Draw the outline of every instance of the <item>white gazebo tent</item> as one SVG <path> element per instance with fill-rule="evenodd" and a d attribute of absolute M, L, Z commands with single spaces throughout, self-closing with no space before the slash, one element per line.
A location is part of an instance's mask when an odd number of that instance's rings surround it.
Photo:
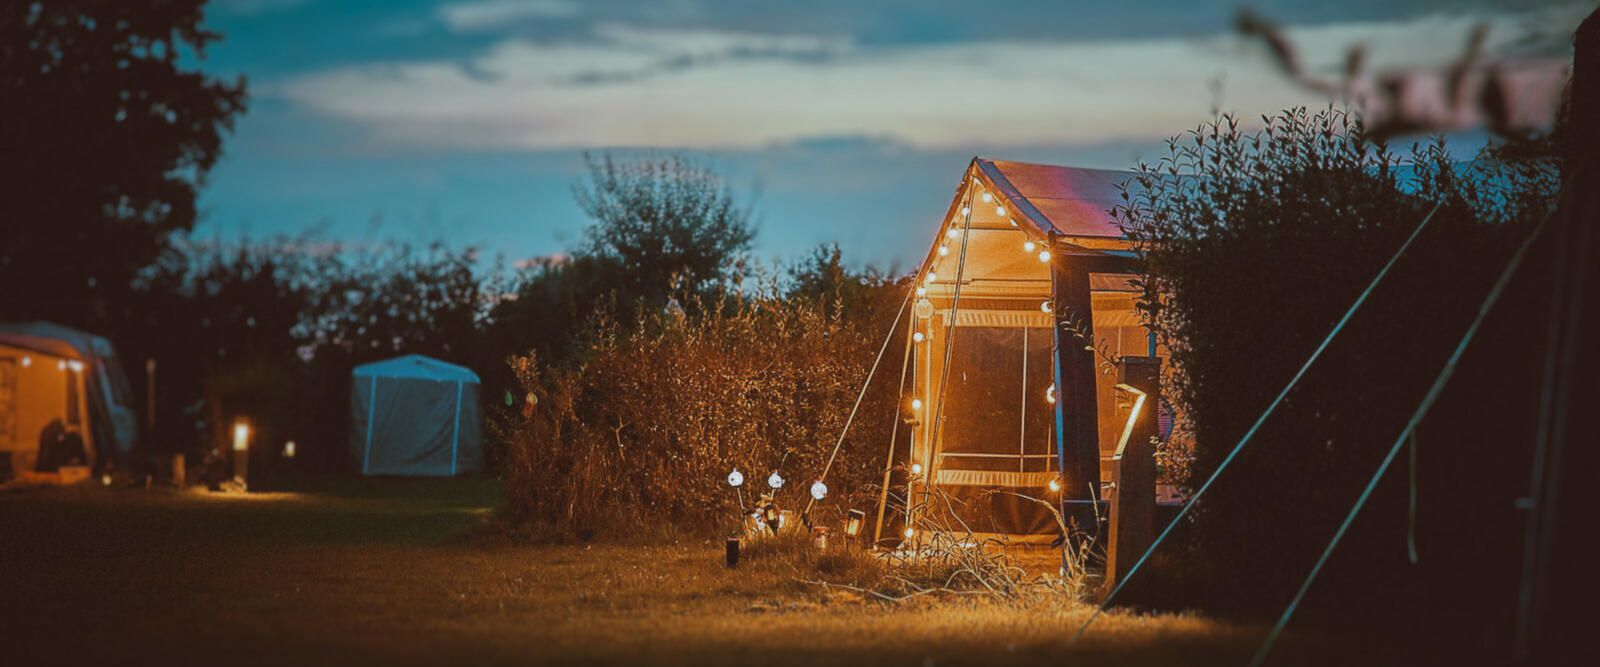
<path fill-rule="evenodd" d="M 469 369 L 415 354 L 358 366 L 352 371 L 350 454 L 365 475 L 448 476 L 485 469 L 479 377 Z"/>

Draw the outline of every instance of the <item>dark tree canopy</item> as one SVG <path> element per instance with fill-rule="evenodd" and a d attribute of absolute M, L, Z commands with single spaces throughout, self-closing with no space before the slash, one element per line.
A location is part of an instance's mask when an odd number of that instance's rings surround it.
<path fill-rule="evenodd" d="M 219 36 L 203 27 L 203 0 L 81 0 L 27 3 L 12 1 L 0 6 L 0 150 L 0 311 L 6 318 L 44 318 L 85 327 L 120 318 L 114 311 L 138 270 L 154 262 L 174 232 L 191 229 L 196 220 L 196 194 L 221 152 L 222 138 L 245 107 L 244 80 L 224 81 L 184 67 L 184 59 L 202 56 L 206 45 Z"/>
<path fill-rule="evenodd" d="M 596 223 L 589 228 L 580 254 L 616 266 L 619 296 L 626 300 L 643 299 L 650 304 L 662 304 L 673 291 L 701 292 L 726 278 L 750 246 L 755 233 L 747 210 L 740 207 L 722 176 L 682 154 L 622 159 L 606 154 L 588 158 L 589 179 L 574 185 L 577 202 Z"/>

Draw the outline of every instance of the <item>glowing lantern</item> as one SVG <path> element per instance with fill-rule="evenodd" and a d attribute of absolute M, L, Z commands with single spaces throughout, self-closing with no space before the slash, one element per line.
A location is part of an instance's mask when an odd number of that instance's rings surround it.
<path fill-rule="evenodd" d="M 293 441 L 287 441 L 284 446 L 283 455 L 286 458 L 294 458 L 296 454 L 296 443 Z"/>
<path fill-rule="evenodd" d="M 727 480 L 729 485 L 736 488 L 741 486 L 744 482 L 744 476 L 739 470 L 735 469 L 728 475 Z"/>
<path fill-rule="evenodd" d="M 785 481 L 778 472 L 774 471 L 769 477 L 767 481 L 770 487 L 774 489 L 779 489 L 784 485 Z"/>
<path fill-rule="evenodd" d="M 865 515 L 863 511 L 859 510 L 850 510 L 847 514 L 845 526 L 845 534 L 849 537 L 857 537 L 863 527 Z"/>
<path fill-rule="evenodd" d="M 824 482 L 820 480 L 816 480 L 810 487 L 810 495 L 816 500 L 822 500 L 827 496 L 828 489 Z"/>
<path fill-rule="evenodd" d="M 233 451 L 247 451 L 250 433 L 250 428 L 247 422 L 239 420 L 234 423 L 233 438 Z"/>

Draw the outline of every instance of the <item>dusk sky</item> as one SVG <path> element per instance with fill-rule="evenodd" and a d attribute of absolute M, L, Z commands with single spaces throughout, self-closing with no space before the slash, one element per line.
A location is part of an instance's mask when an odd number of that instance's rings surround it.
<path fill-rule="evenodd" d="M 973 156 L 1121 170 L 1160 155 L 1164 139 L 1209 119 L 1215 107 L 1251 118 L 1292 105 L 1325 106 L 1329 100 L 1297 89 L 1277 74 L 1261 49 L 1231 32 L 1239 4 L 1209 0 L 985 3 L 925 0 L 887 2 L 698 0 L 644 2 L 553 0 L 213 0 L 207 23 L 224 34 L 203 66 L 214 75 L 247 74 L 252 101 L 201 201 L 208 215 L 197 231 L 229 240 L 298 233 L 320 223 L 327 239 L 353 243 L 398 241 L 476 246 L 511 261 L 557 253 L 575 240 L 586 222 L 571 195 L 571 182 L 583 173 L 582 151 L 612 148 L 694 149 L 713 162 L 756 209 L 758 257 L 792 259 L 819 243 L 838 242 L 850 263 L 905 267 L 921 256 L 966 163 Z M 1376 68 L 1437 67 L 1457 56 L 1475 24 L 1490 24 L 1489 54 L 1556 54 L 1593 3 L 1352 0 L 1319 3 L 1255 2 L 1256 13 L 1287 26 L 1311 69 L 1336 72 L 1347 48 L 1365 43 Z"/>

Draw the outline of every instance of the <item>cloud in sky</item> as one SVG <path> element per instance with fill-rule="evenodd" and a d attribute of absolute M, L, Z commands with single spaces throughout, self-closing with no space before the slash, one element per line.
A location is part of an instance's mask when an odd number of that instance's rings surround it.
<path fill-rule="evenodd" d="M 440 19 L 452 30 L 458 32 L 479 32 L 501 30 L 508 24 L 528 20 L 572 18 L 583 12 L 578 3 L 571 0 L 473 0 L 466 2 L 456 2 L 440 5 L 436 11 Z"/>
<path fill-rule="evenodd" d="M 290 100 L 301 108 L 366 128 L 365 141 L 381 149 L 550 150 L 612 146 L 742 149 L 809 141 L 821 137 L 873 136 L 927 151 L 980 146 L 1078 145 L 1117 139 L 1165 137 L 1208 118 L 1220 79 L 1224 106 L 1251 115 L 1300 104 L 1320 106 L 1328 101 L 1288 85 L 1262 54 L 1229 36 L 1102 42 L 988 40 L 882 48 L 860 46 L 844 35 L 776 35 L 713 29 L 645 28 L 613 23 L 598 26 L 582 41 L 539 41 L 509 36 L 472 59 L 401 62 L 341 67 L 291 78 L 263 91 Z M 1404 21 L 1332 24 L 1290 30 L 1313 67 L 1337 68 L 1346 47 L 1365 43 L 1377 65 L 1439 66 L 1458 54 L 1479 18 L 1433 14 Z M 459 5 L 452 28 L 488 25 L 494 12 L 564 12 L 563 3 L 489 1 Z M 1516 17 L 1502 16 L 1492 21 L 1490 51 L 1525 42 L 1531 27 Z"/>

